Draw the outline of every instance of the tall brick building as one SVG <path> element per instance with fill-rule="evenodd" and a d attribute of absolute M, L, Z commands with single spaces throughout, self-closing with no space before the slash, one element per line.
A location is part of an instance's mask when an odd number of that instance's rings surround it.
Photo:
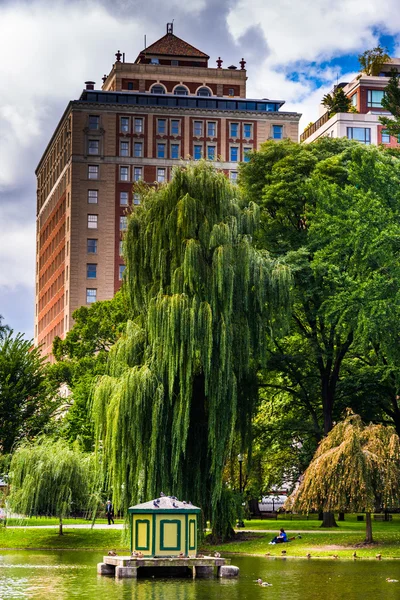
<path fill-rule="evenodd" d="M 140 204 L 140 195 L 135 191 L 134 183 L 142 180 L 151 184 L 160 184 L 169 180 L 172 168 L 184 160 L 205 158 L 212 161 L 234 182 L 237 176 L 238 162 L 247 160 L 246 152 L 258 148 L 264 140 L 289 138 L 297 142 L 299 114 L 280 110 L 285 101 L 246 98 L 247 74 L 243 58 L 237 66 L 222 67 L 223 62 L 219 57 L 216 69 L 208 66 L 209 56 L 174 35 L 171 24 L 167 24 L 167 35 L 142 51 L 133 63 L 125 62 L 125 56 L 118 51 L 111 72 L 104 76 L 101 90 L 96 90 L 94 82 L 87 82 L 79 100 L 70 101 L 37 167 L 37 214 L 35 344 L 43 344 L 43 352 L 49 355 L 55 335 L 63 336 L 72 326 L 72 313 L 78 307 L 99 300 L 110 299 L 120 287 L 124 266 L 121 254 L 121 241 L 127 222 L 127 211 Z"/>

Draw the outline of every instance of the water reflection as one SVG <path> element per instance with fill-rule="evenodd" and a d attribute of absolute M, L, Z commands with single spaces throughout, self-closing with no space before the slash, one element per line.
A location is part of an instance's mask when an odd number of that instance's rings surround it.
<path fill-rule="evenodd" d="M 235 557 L 232 562 L 241 568 L 239 580 L 175 580 L 171 579 L 127 580 L 116 580 L 110 577 L 101 577 L 96 574 L 96 565 L 103 557 L 97 552 L 69 552 L 9 551 L 0 555 L 0 599 L 5 600 L 22 598 L 67 600 L 75 598 L 83 599 L 110 598 L 117 600 L 260 600 L 268 597 L 277 600 L 356 600 L 377 600 L 383 597 L 387 600 L 398 600 L 400 596 L 400 584 L 387 584 L 386 577 L 400 579 L 400 562 L 310 560 L 280 560 L 252 557 Z M 255 583 L 258 577 L 273 584 L 271 588 L 262 588 Z"/>

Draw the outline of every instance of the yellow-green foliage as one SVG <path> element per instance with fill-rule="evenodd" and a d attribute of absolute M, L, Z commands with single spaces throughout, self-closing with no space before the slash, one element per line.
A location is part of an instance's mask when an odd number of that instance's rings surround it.
<path fill-rule="evenodd" d="M 147 194 L 141 207 L 134 210 L 130 218 L 125 244 L 126 288 L 135 319 L 110 353 L 109 375 L 103 378 L 95 391 L 93 408 L 98 438 L 101 442 L 116 506 L 125 507 L 130 503 L 151 498 L 163 491 L 191 500 L 202 506 L 208 519 L 212 516 L 216 521 L 222 489 L 222 472 L 239 422 L 243 432 L 248 431 L 256 399 L 255 372 L 262 359 L 271 326 L 285 321 L 288 310 L 289 271 L 264 253 L 259 253 L 252 247 L 252 234 L 259 221 L 258 207 L 252 203 L 248 204 L 222 174 L 204 163 L 176 170 L 170 184 Z"/>
<path fill-rule="evenodd" d="M 400 500 L 400 441 L 393 427 L 387 427 L 380 425 L 364 425 L 359 416 L 349 413 L 345 420 L 337 424 L 321 442 L 298 490 L 292 499 L 292 505 L 295 510 L 307 512 L 313 509 L 329 512 L 354 512 L 361 511 L 372 512 L 378 507 L 389 508 L 398 507 Z"/>
<path fill-rule="evenodd" d="M 27 516 L 40 515 L 63 517 L 77 510 L 95 509 L 97 505 L 100 486 L 99 470 L 96 466 L 95 455 L 81 452 L 77 447 L 70 447 L 63 439 L 55 440 L 43 438 L 35 442 L 26 442 L 16 449 L 12 457 L 10 468 L 11 491 L 8 501 L 13 512 Z"/>

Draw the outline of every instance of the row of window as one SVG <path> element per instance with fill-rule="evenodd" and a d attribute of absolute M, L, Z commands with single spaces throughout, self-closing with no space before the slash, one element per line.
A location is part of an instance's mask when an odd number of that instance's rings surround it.
<path fill-rule="evenodd" d="M 181 119 L 173 119 L 157 118 L 156 132 L 160 135 L 181 135 Z M 208 137 L 217 137 L 217 121 L 194 120 L 193 123 L 193 135 L 197 137 L 203 137 L 204 134 Z M 244 123 L 234 122 L 229 124 L 229 137 L 237 139 L 241 137 L 245 139 L 253 139 L 253 123 Z M 133 120 L 133 132 L 137 134 L 144 134 L 144 127 L 143 118 L 135 118 Z M 120 131 L 123 133 L 131 133 L 130 117 L 120 117 Z M 283 126 L 276 126 L 282 128 Z"/>
<path fill-rule="evenodd" d="M 86 268 L 86 275 L 87 279 L 96 279 L 97 277 L 97 266 L 99 266 L 95 263 L 87 263 Z M 125 265 L 119 265 L 119 280 L 122 280 L 123 274 L 125 269 Z"/>
<path fill-rule="evenodd" d="M 383 99 L 385 94 L 384 90 L 376 90 L 369 89 L 367 92 L 367 107 L 372 108 L 381 108 Z M 351 96 L 352 106 L 357 107 L 357 92 Z"/>
<path fill-rule="evenodd" d="M 99 194 L 98 190 L 90 189 L 88 191 L 87 200 L 89 204 L 98 204 Z M 129 206 L 129 193 L 123 190 L 120 194 L 120 206 Z M 137 193 L 133 193 L 133 204 L 138 205 L 140 204 L 140 195 Z"/>
<path fill-rule="evenodd" d="M 164 85 L 159 83 L 157 84 L 153 84 L 150 89 L 150 93 L 155 94 L 166 94 L 167 91 Z M 179 85 L 174 88 L 173 93 L 174 95 L 178 95 L 183 96 L 190 95 L 189 89 L 184 85 Z M 203 86 L 198 88 L 195 95 L 202 97 L 208 97 L 212 96 L 212 92 L 210 88 Z M 229 90 L 229 95 L 234 95 L 234 90 L 233 88 Z"/>

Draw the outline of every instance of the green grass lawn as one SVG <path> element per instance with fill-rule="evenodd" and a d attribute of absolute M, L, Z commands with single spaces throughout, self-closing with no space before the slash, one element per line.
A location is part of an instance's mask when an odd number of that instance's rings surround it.
<path fill-rule="evenodd" d="M 294 515 L 292 519 L 289 515 L 279 515 L 277 520 L 271 519 L 255 520 L 245 520 L 245 529 L 258 530 L 278 530 L 282 527 L 289 530 L 321 530 L 321 522 L 316 515 L 310 515 L 308 520 L 303 516 Z M 339 530 L 365 531 L 365 521 L 357 522 L 357 515 L 353 514 L 346 514 L 343 522 L 337 522 Z M 391 515 L 393 520 L 387 522 L 373 521 L 373 527 L 374 531 L 400 531 L 400 514 Z M 329 531 L 329 529 L 324 530 Z"/>
<path fill-rule="evenodd" d="M 23 527 L 12 529 L 0 527 L 0 549 L 10 549 L 14 548 L 23 549 L 35 548 L 36 549 L 69 549 L 118 550 L 127 550 L 128 544 L 123 541 L 123 531 L 110 529 L 111 530 L 103 529 L 98 530 L 86 529 L 69 529 L 66 527 L 62 536 L 58 535 L 58 529 L 51 530 L 33 529 Z"/>
<path fill-rule="evenodd" d="M 27 526 L 31 527 L 38 526 L 59 525 L 59 519 L 50 517 L 33 517 L 31 518 L 22 519 L 8 518 L 7 521 L 7 526 L 20 526 L 24 527 Z M 63 525 L 74 524 L 82 524 L 91 525 L 92 522 L 91 519 L 77 518 L 67 518 L 63 519 Z M 106 524 L 108 519 L 104 518 L 97 518 L 95 522 L 97 524 Z M 124 523 L 124 519 L 118 519 L 114 519 L 116 524 L 120 523 Z"/>

